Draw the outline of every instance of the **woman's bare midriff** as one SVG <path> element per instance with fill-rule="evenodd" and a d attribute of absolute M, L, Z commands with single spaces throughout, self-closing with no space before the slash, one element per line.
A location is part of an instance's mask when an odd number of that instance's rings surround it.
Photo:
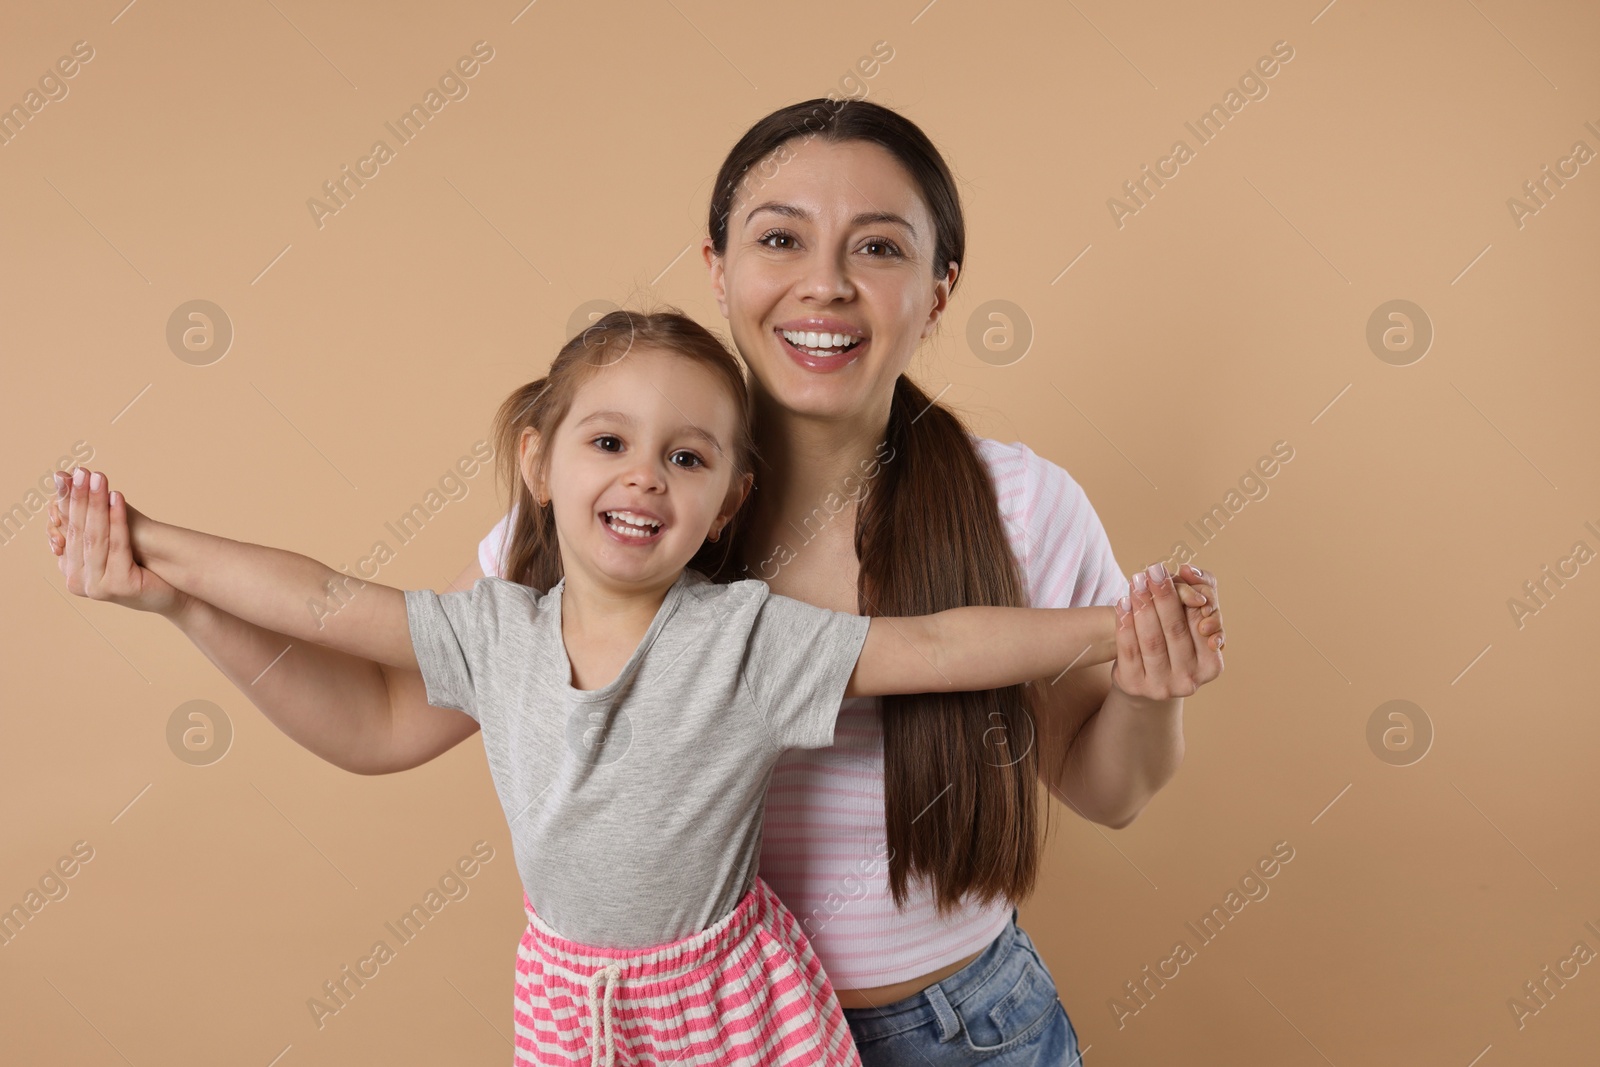
<path fill-rule="evenodd" d="M 843 1008 L 860 1008 L 881 1007 L 909 997 L 957 972 L 981 954 L 980 950 L 947 966 L 914 979 L 891 985 L 858 989 L 836 989 L 836 995 Z"/>

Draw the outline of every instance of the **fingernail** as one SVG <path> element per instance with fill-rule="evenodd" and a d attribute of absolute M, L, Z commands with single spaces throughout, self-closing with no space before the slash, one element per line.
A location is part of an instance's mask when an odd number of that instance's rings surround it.
<path fill-rule="evenodd" d="M 1130 609 L 1130 604 L 1128 596 L 1122 596 L 1117 602 L 1117 607 L 1122 614 L 1127 614 Z"/>
<path fill-rule="evenodd" d="M 54 474 L 54 482 L 58 495 L 62 490 L 66 483 L 66 474 L 58 469 Z"/>
<path fill-rule="evenodd" d="M 1190 564 L 1191 569 L 1197 577 L 1205 578 L 1204 572 L 1200 569 Z"/>
<path fill-rule="evenodd" d="M 1138 571 L 1133 577 L 1133 582 L 1136 593 L 1144 593 L 1147 591 L 1147 576 L 1145 571 Z"/>
<path fill-rule="evenodd" d="M 102 472 L 92 472 L 90 479 L 90 490 L 97 492 L 103 487 L 104 479 Z"/>
<path fill-rule="evenodd" d="M 112 506 L 118 506 L 121 502 L 122 496 L 120 491 L 112 491 L 109 496 L 109 501 Z"/>
<path fill-rule="evenodd" d="M 72 482 L 75 487 L 82 487 L 84 480 L 84 469 L 80 467 L 74 469 L 72 476 Z"/>
<path fill-rule="evenodd" d="M 1164 582 L 1167 578 L 1168 574 L 1163 562 L 1159 561 L 1149 566 L 1147 569 L 1151 581 L 1157 584 Z"/>

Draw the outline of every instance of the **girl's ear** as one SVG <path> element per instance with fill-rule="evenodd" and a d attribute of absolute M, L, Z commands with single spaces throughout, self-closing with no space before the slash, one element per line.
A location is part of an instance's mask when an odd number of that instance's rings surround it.
<path fill-rule="evenodd" d="M 744 474 L 740 479 L 731 485 L 723 508 L 717 517 L 716 526 L 719 528 L 726 525 L 740 509 L 753 486 L 754 476 L 753 472 Z"/>
<path fill-rule="evenodd" d="M 524 427 L 519 443 L 519 465 L 524 483 L 536 503 L 542 504 L 549 498 L 542 482 L 537 476 L 538 460 L 540 441 L 538 431 L 532 427 Z"/>

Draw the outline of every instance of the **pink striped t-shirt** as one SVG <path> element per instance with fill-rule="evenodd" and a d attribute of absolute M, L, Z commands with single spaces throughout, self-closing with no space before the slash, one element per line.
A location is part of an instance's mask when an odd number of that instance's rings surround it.
<path fill-rule="evenodd" d="M 984 948 L 1008 923 L 1012 905 L 969 906 L 937 918 L 930 890 L 923 879 L 913 880 L 905 910 L 896 910 L 887 885 L 883 744 L 877 697 L 843 699 L 832 748 L 787 751 L 777 762 L 767 796 L 759 874 L 797 918 L 836 989 L 853 989 L 895 984 L 928 973 Z M 1073 607 L 1110 604 L 1127 591 L 1127 579 L 1118 566 L 1103 525 L 1080 485 L 1063 469 L 1019 443 L 1006 444 L 973 435 L 973 441 L 990 474 L 1011 548 L 1021 567 L 1031 607 Z M 480 543 L 479 561 L 485 574 L 499 576 L 507 519 L 503 518 Z"/>

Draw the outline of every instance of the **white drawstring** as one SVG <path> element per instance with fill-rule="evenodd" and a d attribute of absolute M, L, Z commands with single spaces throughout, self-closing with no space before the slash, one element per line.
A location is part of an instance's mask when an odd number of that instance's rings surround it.
<path fill-rule="evenodd" d="M 591 1067 L 614 1067 L 616 1050 L 613 1028 L 613 1006 L 616 983 L 620 980 L 622 966 L 614 963 L 593 972 L 588 981 L 588 989 L 592 1038 Z M 601 1059 L 602 1045 L 605 1051 L 603 1063 Z M 603 997 L 600 988 L 603 983 L 604 987 Z"/>

